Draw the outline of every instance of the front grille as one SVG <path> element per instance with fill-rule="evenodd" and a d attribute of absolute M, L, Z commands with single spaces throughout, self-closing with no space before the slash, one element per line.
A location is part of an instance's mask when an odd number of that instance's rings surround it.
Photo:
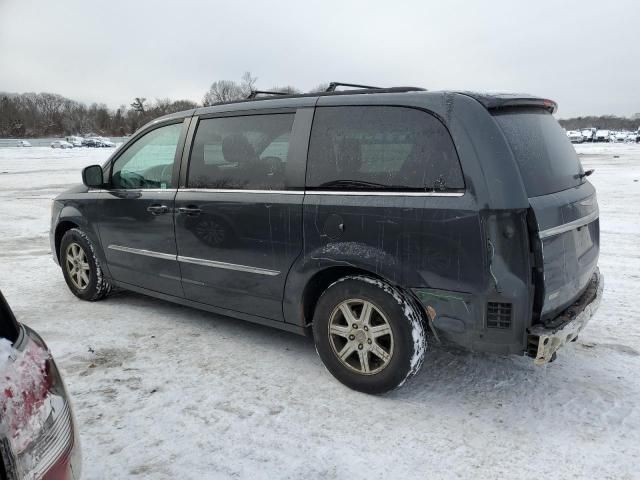
<path fill-rule="evenodd" d="M 511 328 L 512 303 L 487 302 L 487 328 L 506 329 Z"/>

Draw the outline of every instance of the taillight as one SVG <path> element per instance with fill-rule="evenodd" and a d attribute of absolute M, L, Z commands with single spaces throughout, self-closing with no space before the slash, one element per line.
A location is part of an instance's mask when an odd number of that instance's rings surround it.
<path fill-rule="evenodd" d="M 58 371 L 47 350 L 28 336 L 24 348 L 7 350 L 6 345 L 0 345 L 0 438 L 4 438 L 4 445 L 0 445 L 11 478 L 12 473 L 17 478 L 31 479 L 64 478 L 68 476 L 50 476 L 51 472 L 65 466 L 74 443 L 73 422 L 70 409 Z"/>

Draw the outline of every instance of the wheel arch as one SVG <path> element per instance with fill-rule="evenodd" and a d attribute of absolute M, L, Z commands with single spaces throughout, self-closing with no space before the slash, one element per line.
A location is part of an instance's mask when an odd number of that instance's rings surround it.
<path fill-rule="evenodd" d="M 60 247 L 62 238 L 66 232 L 74 228 L 79 228 L 79 225 L 75 222 L 66 219 L 60 221 L 57 225 L 55 231 L 54 237 L 55 253 L 59 263 L 60 261 Z"/>
<path fill-rule="evenodd" d="M 310 327 L 313 322 L 313 317 L 318 300 L 324 291 L 332 284 L 344 277 L 361 275 L 370 277 L 381 281 L 390 285 L 413 303 L 420 315 L 425 319 L 425 313 L 418 307 L 420 303 L 413 293 L 401 287 L 378 273 L 360 267 L 348 266 L 331 266 L 316 272 L 308 279 L 302 291 L 301 311 L 306 327 Z"/>
<path fill-rule="evenodd" d="M 303 290 L 302 299 L 302 312 L 307 325 L 311 325 L 313 321 L 313 315 L 318 301 L 323 292 L 332 284 L 344 277 L 356 275 L 365 275 L 385 281 L 387 281 L 379 275 L 362 268 L 350 266 L 331 266 L 315 272 L 308 280 Z"/>

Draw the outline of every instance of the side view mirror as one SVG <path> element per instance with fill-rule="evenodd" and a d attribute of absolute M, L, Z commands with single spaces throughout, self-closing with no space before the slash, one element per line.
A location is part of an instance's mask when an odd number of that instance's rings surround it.
<path fill-rule="evenodd" d="M 103 171 L 101 165 L 90 165 L 92 166 L 85 167 L 82 172 L 82 180 L 84 184 L 88 187 L 93 188 L 99 188 L 104 185 L 103 176 Z"/>

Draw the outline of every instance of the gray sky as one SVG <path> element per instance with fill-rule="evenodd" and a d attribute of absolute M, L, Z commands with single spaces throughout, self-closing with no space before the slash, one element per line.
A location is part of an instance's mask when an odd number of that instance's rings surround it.
<path fill-rule="evenodd" d="M 259 88 L 290 84 L 306 90 L 322 82 L 334 80 L 385 86 L 414 85 L 432 89 L 464 89 L 527 92 L 558 100 L 560 117 L 590 114 L 630 115 L 640 111 L 640 5 L 637 0 L 585 0 L 385 1 L 238 1 L 138 0 L 95 2 L 84 0 L 0 0 L 0 92 L 50 91 L 84 102 L 102 102 L 112 107 L 131 103 L 133 96 L 183 98 L 200 102 L 211 82 L 217 79 L 238 79 L 247 69 L 257 76 Z"/>

